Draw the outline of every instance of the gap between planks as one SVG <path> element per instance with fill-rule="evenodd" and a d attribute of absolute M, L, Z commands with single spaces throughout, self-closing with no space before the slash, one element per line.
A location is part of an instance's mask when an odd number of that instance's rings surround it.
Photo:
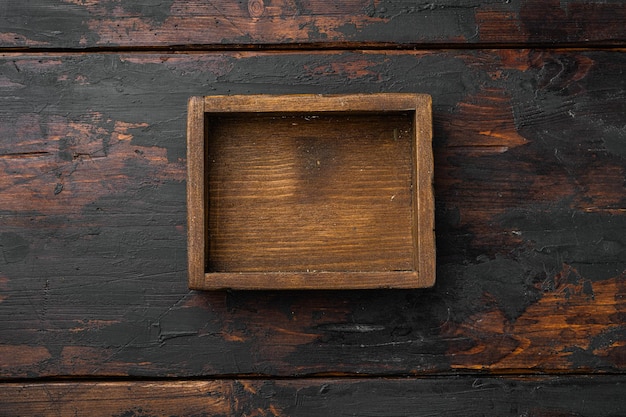
<path fill-rule="evenodd" d="M 584 377 L 603 378 L 626 377 L 626 372 L 617 372 L 613 371 L 601 372 L 551 370 L 535 371 L 524 369 L 513 369 L 509 371 L 500 371 L 496 373 L 484 372 L 466 372 L 421 374 L 399 373 L 395 374 L 373 373 L 364 374 L 354 373 L 335 373 L 331 372 L 297 375 L 242 374 L 225 374 L 209 375 L 201 377 L 197 376 L 164 377 L 146 376 L 104 376 L 100 377 L 72 375 L 68 376 L 25 378 L 0 378 L 0 386 L 10 384 L 45 384 L 68 383 L 111 383 L 120 382 L 127 383 L 192 382 L 225 381 L 301 381 L 332 380 L 341 381 L 382 379 L 391 381 L 396 380 L 406 381 L 415 380 L 451 380 L 479 378 L 488 379 L 511 379 L 548 380 L 560 378 L 575 378 Z"/>
<path fill-rule="evenodd" d="M 472 44 L 452 43 L 408 43 L 404 44 L 355 42 L 339 43 L 251 44 L 225 44 L 152 46 L 148 45 L 126 46 L 103 46 L 79 48 L 66 47 L 62 48 L 56 47 L 0 47 L 0 53 L 45 53 L 49 54 L 106 53 L 195 53 L 218 52 L 292 52 L 317 51 L 321 52 L 332 51 L 348 52 L 353 51 L 395 51 L 399 52 L 421 50 L 478 50 L 537 49 L 548 50 L 581 51 L 590 50 L 603 51 L 626 52 L 626 41 L 617 41 L 613 43 L 595 43 L 573 42 L 551 43 L 476 43 Z"/>

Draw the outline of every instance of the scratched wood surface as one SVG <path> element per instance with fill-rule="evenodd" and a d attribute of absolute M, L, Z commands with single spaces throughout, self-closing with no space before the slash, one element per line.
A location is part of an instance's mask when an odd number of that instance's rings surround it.
<path fill-rule="evenodd" d="M 5 398 L 3 416 L 43 415 L 64 417 L 69 415 L 110 416 L 175 416 L 182 415 L 205 416 L 283 416 L 306 417 L 357 415 L 378 416 L 390 415 L 397 416 L 523 416 L 544 417 L 577 416 L 600 417 L 623 416 L 626 412 L 626 404 L 623 399 L 625 378 L 621 376 L 606 377 L 538 378 L 525 380 L 482 377 L 474 378 L 386 379 L 346 379 L 261 380 L 175 381 L 143 382 L 77 382 L 5 384 L 0 396 Z"/>
<path fill-rule="evenodd" d="M 347 0 L 339 2 L 312 0 L 243 0 L 239 1 L 135 0 L 29 0 L 4 0 L 0 5 L 0 46 L 16 48 L 108 48 L 201 47 L 220 48 L 247 45 L 276 45 L 298 48 L 304 45 L 331 46 L 383 46 L 421 44 L 521 44 L 525 43 L 553 45 L 565 43 L 604 45 L 621 45 L 626 39 L 626 4 L 620 0 L 440 0 L 424 2 L 404 0 Z"/>
<path fill-rule="evenodd" d="M 623 372 L 626 367 L 626 207 L 625 172 L 626 56 L 622 51 L 505 49 L 501 50 L 334 52 L 91 53 L 4 53 L 0 59 L 0 370 L 3 379 L 72 376 L 112 376 L 173 377 L 231 375 L 297 376 L 325 373 L 340 374 L 410 375 L 475 373 Z M 197 292 L 186 289 L 185 142 L 186 100 L 193 94 L 414 91 L 433 95 L 437 252 L 437 283 L 433 289 L 408 291 L 250 292 Z"/>
<path fill-rule="evenodd" d="M 616 0 L 440 0 L 420 3 L 406 0 L 350 0 L 339 2 L 272 0 L 214 1 L 54 0 L 0 1 L 0 415 L 275 415 L 408 415 L 625 416 L 626 324 L 626 3 Z M 224 94 L 363 93 L 373 92 L 419 92 L 433 96 L 437 257 L 437 284 L 427 290 L 195 292 L 187 289 L 185 173 L 187 168 L 185 139 L 186 103 L 189 96 Z"/>

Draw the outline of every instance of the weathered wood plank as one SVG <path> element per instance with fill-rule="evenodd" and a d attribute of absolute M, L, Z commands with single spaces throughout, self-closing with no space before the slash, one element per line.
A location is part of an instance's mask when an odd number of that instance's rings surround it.
<path fill-rule="evenodd" d="M 3 416 L 45 415 L 52 416 L 84 415 L 99 416 L 245 415 L 274 416 L 332 416 L 355 415 L 380 416 L 531 416 L 540 417 L 569 416 L 622 416 L 626 411 L 623 395 L 626 379 L 623 375 L 602 377 L 501 378 L 355 379 L 342 380 L 326 379 L 274 381 L 263 380 L 107 382 L 4 384 L 0 393 L 0 406 Z"/>
<path fill-rule="evenodd" d="M 406 0 L 353 0 L 334 2 L 313 0 L 295 1 L 285 0 L 205 1 L 170 0 L 166 1 L 104 0 L 82 1 L 76 0 L 36 1 L 4 0 L 0 6 L 0 47 L 16 47 L 53 48 L 140 47 L 256 45 L 270 44 L 289 45 L 315 44 L 319 46 L 358 43 L 362 46 L 428 44 L 477 44 L 544 43 L 550 45 L 565 43 L 623 45 L 626 40 L 626 5 L 620 1 L 588 0 L 521 0 L 517 1 L 441 0 L 420 3 Z"/>
<path fill-rule="evenodd" d="M 2 384 L 0 392 L 0 413 L 4 416 L 34 416 L 38 415 L 53 416 L 87 415 L 94 416 L 221 416 L 233 415 L 233 408 L 236 403 L 236 395 L 233 390 L 237 383 L 229 381 L 208 381 L 204 382 L 186 381 L 169 382 L 156 381 L 152 382 L 81 382 L 18 384 Z"/>
<path fill-rule="evenodd" d="M 56 376 L 182 376 L 239 374 L 298 375 L 330 372 L 356 374 L 410 374 L 488 371 L 499 372 L 623 372 L 626 367 L 626 205 L 625 174 L 626 54 L 618 51 L 485 50 L 457 51 L 346 53 L 68 54 L 3 54 L 0 60 L 0 374 L 5 378 Z M 192 95 L 266 93 L 345 93 L 378 91 L 422 92 L 433 96 L 438 281 L 433 290 L 407 291 L 199 293 L 186 290 L 185 127 L 187 98 Z"/>

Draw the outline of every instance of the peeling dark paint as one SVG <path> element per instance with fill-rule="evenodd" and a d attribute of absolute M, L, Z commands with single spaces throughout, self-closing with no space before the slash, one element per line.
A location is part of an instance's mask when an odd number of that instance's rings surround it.
<path fill-rule="evenodd" d="M 175 1 L 176 0 L 143 0 L 128 2 L 109 1 L 104 1 L 104 8 L 107 9 L 110 13 L 114 12 L 114 8 L 121 6 L 121 8 L 131 16 L 140 16 L 149 21 L 157 25 L 162 24 L 171 14 L 171 8 Z"/>
<path fill-rule="evenodd" d="M 23 261 L 28 256 L 29 250 L 29 242 L 17 233 L 10 232 L 0 233 L 0 251 L 1 255 L 0 259 L 4 264 L 17 263 Z"/>
<path fill-rule="evenodd" d="M 30 41 L 34 41 L 36 46 L 42 44 L 48 46 L 54 46 L 55 40 L 60 38 L 65 43 L 76 46 L 82 44 L 80 42 L 93 44 L 98 42 L 99 36 L 91 31 L 86 24 L 90 16 L 88 12 L 81 6 L 65 4 L 62 8 L 55 5 L 44 5 L 34 2 L 12 1 L 5 1 L 0 6 L 0 32 L 19 34 Z"/>
<path fill-rule="evenodd" d="M 466 2 L 462 5 L 455 1 L 435 1 L 418 3 L 397 1 L 382 1 L 367 10 L 367 16 L 381 20 L 373 23 L 367 23 L 358 26 L 353 23 L 347 23 L 337 28 L 348 40 L 371 41 L 376 40 L 383 41 L 392 41 L 400 43 L 409 43 L 419 39 L 423 41 L 439 41 L 447 39 L 463 39 L 467 41 L 477 41 L 478 27 L 475 20 L 475 10 L 481 2 Z"/>
<path fill-rule="evenodd" d="M 60 2 L 50 6 L 47 2 L 34 0 L 26 3 L 15 0 L 6 0 L 0 8 L 0 42 L 5 47 L 84 48 L 104 46 L 180 48 L 186 45 L 233 45 L 320 44 L 335 47 L 350 41 L 394 45 L 426 43 L 461 46 L 483 42 L 505 45 L 529 42 L 551 47 L 561 42 L 574 42 L 593 45 L 620 45 L 626 37 L 623 22 L 626 10 L 620 1 L 567 0 L 527 0 L 513 1 L 437 0 L 416 2 L 393 0 L 332 3 L 300 1 L 265 1 L 262 15 L 251 17 L 246 0 L 230 4 L 198 3 L 191 10 L 183 0 L 158 1 L 106 0 L 95 2 Z"/>
<path fill-rule="evenodd" d="M 525 313 L 559 293 L 562 308 L 578 303 L 591 308 L 599 297 L 612 308 L 611 317 L 621 320 L 620 304 L 607 302 L 606 287 L 625 271 L 622 156 L 603 150 L 599 137 L 621 125 L 623 90 L 619 75 L 625 64 L 620 53 L 608 51 L 513 51 L 510 58 L 503 51 L 463 51 L 282 53 L 114 54 L 7 55 L 0 63 L 5 78 L 21 90 L 0 89 L 5 105 L 0 108 L 0 148 L 7 152 L 42 152 L 33 158 L 0 158 L 0 166 L 10 183 L 3 190 L 2 232 L 20 236 L 28 245 L 10 256 L 18 262 L 2 264 L 2 273 L 8 279 L 0 312 L 14 318 L 17 331 L 1 329 L 0 336 L 13 345 L 46 345 L 52 357 L 43 364 L 7 369 L 8 375 L 57 376 L 79 372 L 87 376 L 134 375 L 143 377 L 196 376 L 239 373 L 290 376 L 334 371 L 352 374 L 405 375 L 475 369 L 484 364 L 497 372 L 499 360 L 521 346 L 515 331 L 534 331 Z M 209 294 L 189 292 L 186 286 L 185 130 L 186 100 L 189 95 L 249 93 L 336 93 L 416 90 L 434 95 L 435 173 L 438 280 L 434 289 L 419 291 L 278 292 Z M 618 372 L 625 364 L 618 347 L 602 348 L 574 361 L 558 363 L 560 371 L 585 369 L 600 357 L 605 368 Z M 577 338 L 569 349 L 581 349 L 596 334 L 593 327 L 586 339 Z M 474 326 L 489 323 L 477 333 L 453 331 L 469 322 Z M 562 62 L 568 70 L 550 84 Z M 63 184 L 63 191 L 54 196 L 55 184 Z M 485 355 L 466 353 L 485 347 Z M 571 118 L 569 110 L 588 116 Z M 608 128 L 597 128 L 600 117 Z M 537 339 L 549 347 L 552 340 Z M 557 318 L 559 310 L 546 310 Z"/>
<path fill-rule="evenodd" d="M 531 210 L 514 210 L 502 218 L 503 225 L 519 231 L 520 236 L 531 243 L 536 253 L 535 263 L 546 268 L 549 275 L 553 275 L 562 268 L 563 263 L 575 266 L 585 279 L 600 280 L 616 276 L 622 273 L 626 256 L 626 239 L 622 231 L 626 226 L 626 219 L 622 216 L 599 213 L 581 213 L 564 206 L 552 208 Z M 591 287 L 587 291 L 592 294 Z"/>

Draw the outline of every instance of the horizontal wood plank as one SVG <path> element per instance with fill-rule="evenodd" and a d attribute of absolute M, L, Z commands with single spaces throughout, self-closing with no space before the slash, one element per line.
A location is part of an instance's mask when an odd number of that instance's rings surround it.
<path fill-rule="evenodd" d="M 109 382 L 3 384 L 0 391 L 0 404 L 3 416 L 45 415 L 50 416 L 86 415 L 95 416 L 130 416 L 215 415 L 328 416 L 356 415 L 379 416 L 529 416 L 542 417 L 567 416 L 623 416 L 626 410 L 623 394 L 626 376 L 608 377 L 492 378 L 484 377 L 408 379 L 314 379 L 278 381 L 264 380 L 182 381 Z"/>
<path fill-rule="evenodd" d="M 403 0 L 352 0 L 337 2 L 318 1 L 258 0 L 209 2 L 180 0 L 138 2 L 134 0 L 54 1 L 36 1 L 4 0 L 0 6 L 0 48 L 17 48 L 172 47 L 229 47 L 245 45 L 323 46 L 388 46 L 422 44 L 447 44 L 458 45 L 527 43 L 553 45 L 567 43 L 605 45 L 623 45 L 626 40 L 626 5 L 620 1 L 580 0 L 522 0 L 516 1 L 440 0 L 422 3 Z"/>
<path fill-rule="evenodd" d="M 288 376 L 327 373 L 399 375 L 476 372 L 623 372 L 626 368 L 626 191 L 624 183 L 626 91 L 626 55 L 619 51 L 508 50 L 445 51 L 139 54 L 3 54 L 0 58 L 0 373 L 4 379 L 52 376 L 196 376 L 252 374 Z M 187 97 L 214 94 L 291 93 L 365 93 L 378 91 L 427 93 L 433 96 L 437 253 L 437 285 L 430 290 L 291 292 L 196 292 L 187 290 L 185 182 L 186 162 L 185 129 Z"/>

